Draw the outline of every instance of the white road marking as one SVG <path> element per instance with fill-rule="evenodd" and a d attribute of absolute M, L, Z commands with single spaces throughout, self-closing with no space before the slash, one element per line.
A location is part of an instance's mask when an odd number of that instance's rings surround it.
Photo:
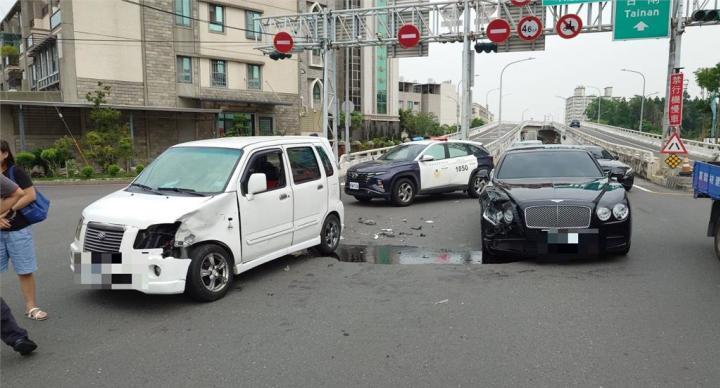
<path fill-rule="evenodd" d="M 633 187 L 639 189 L 639 190 L 651 193 L 656 193 L 653 191 L 636 184 L 634 184 Z"/>

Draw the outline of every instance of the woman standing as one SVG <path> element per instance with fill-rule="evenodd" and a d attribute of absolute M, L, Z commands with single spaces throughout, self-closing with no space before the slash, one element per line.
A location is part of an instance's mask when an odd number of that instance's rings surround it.
<path fill-rule="evenodd" d="M 44 320 L 48 318 L 48 314 L 37 306 L 35 298 L 36 285 L 34 275 L 38 268 L 30 224 L 22 214 L 20 210 L 35 201 L 36 193 L 31 180 L 22 168 L 15 165 L 14 157 L 6 140 L 1 140 L 0 145 L 0 168 L 5 176 L 14 180 L 17 185 L 25 192 L 21 199 L 5 214 L 0 219 L 0 272 L 6 272 L 11 261 L 14 269 L 19 277 L 20 286 L 25 302 L 25 313 L 28 318 L 35 320 Z"/>

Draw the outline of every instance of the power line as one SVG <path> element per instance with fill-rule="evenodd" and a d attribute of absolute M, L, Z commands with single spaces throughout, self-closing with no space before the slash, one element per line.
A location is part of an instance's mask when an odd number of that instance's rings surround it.
<path fill-rule="evenodd" d="M 150 9 L 164 13 L 172 15 L 181 17 L 185 19 L 193 20 L 199 22 L 218 25 L 219 24 L 225 27 L 225 28 L 242 31 L 249 32 L 256 34 L 271 35 L 274 34 L 267 33 L 260 31 L 237 27 L 232 26 L 207 20 L 184 15 L 171 11 L 166 10 L 134 1 L 130 0 L 121 0 L 121 1 L 138 6 Z"/>

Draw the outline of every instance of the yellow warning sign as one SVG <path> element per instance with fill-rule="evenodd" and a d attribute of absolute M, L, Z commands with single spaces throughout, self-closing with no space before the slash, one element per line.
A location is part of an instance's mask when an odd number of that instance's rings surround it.
<path fill-rule="evenodd" d="M 675 154 L 670 154 L 665 160 L 666 165 L 673 169 L 677 168 L 682 162 L 681 158 L 679 157 Z"/>

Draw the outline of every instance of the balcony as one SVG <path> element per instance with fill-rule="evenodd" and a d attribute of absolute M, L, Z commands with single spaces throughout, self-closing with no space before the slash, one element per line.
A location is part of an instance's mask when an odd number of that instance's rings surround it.
<path fill-rule="evenodd" d="M 56 72 L 38 80 L 36 84 L 37 90 L 43 90 L 55 85 L 59 84 L 60 81 L 59 72 Z"/>

